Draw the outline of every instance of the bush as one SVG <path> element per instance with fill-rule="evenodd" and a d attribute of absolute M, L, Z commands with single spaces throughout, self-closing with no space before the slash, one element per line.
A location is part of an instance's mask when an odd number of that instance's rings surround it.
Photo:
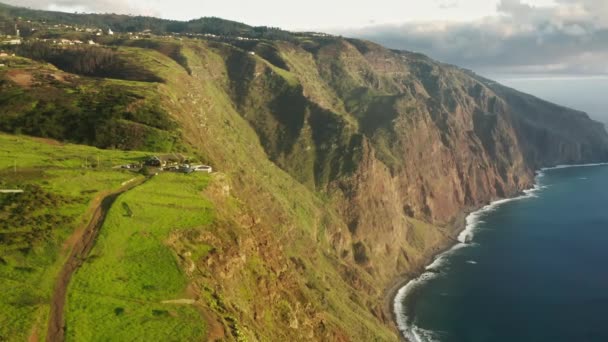
<path fill-rule="evenodd" d="M 149 177 L 152 173 L 149 167 L 148 166 L 144 166 L 140 169 L 139 173 L 147 177 L 148 175 Z"/>

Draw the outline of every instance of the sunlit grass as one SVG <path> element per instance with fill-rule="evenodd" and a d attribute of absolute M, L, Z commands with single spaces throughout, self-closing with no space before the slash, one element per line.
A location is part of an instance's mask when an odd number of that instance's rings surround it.
<path fill-rule="evenodd" d="M 109 168 L 115 164 L 135 162 L 147 154 L 140 152 L 106 151 L 84 146 L 68 144 L 64 145 L 23 136 L 0 134 L 0 188 L 34 188 L 58 199 L 55 204 L 42 203 L 40 194 L 25 194 L 30 204 L 25 212 L 8 221 L 8 228 L 0 232 L 0 238 L 5 239 L 0 246 L 0 334 L 0 340 L 19 341 L 27 340 L 30 333 L 36 331 L 40 339 L 44 339 L 51 295 L 57 274 L 69 252 L 62 244 L 77 228 L 86 224 L 90 218 L 89 206 L 92 200 L 102 192 L 117 189 L 125 182 L 139 176 L 130 172 Z M 23 226 L 24 219 L 40 217 L 42 214 L 62 218 L 62 225 L 52 227 L 47 231 L 39 232 L 40 225 L 35 224 Z M 6 205 L 12 205 L 9 195 L 0 194 L 0 203 L 7 199 Z M 14 244 L 7 243 L 8 234 L 16 238 L 21 242 Z M 86 166 L 96 162 L 99 156 L 100 167 L 92 168 Z"/>
<path fill-rule="evenodd" d="M 114 203 L 88 260 L 74 276 L 70 286 L 67 310 L 68 340 L 106 340 L 110 338 L 124 340 L 201 340 L 206 327 L 195 308 L 162 303 L 162 301 L 185 297 L 186 278 L 178 266 L 177 257 L 167 244 L 167 239 L 171 231 L 208 225 L 213 219 L 211 204 L 200 194 L 208 182 L 208 176 L 199 174 L 160 174 L 143 185 L 124 194 Z"/>

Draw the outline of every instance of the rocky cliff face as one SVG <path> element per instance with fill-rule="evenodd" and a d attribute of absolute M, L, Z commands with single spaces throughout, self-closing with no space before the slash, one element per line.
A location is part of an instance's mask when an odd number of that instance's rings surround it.
<path fill-rule="evenodd" d="M 155 112 L 164 115 L 177 125 L 171 136 L 182 136 L 182 147 L 208 161 L 223 174 L 216 176 L 206 195 L 213 200 L 218 217 L 212 231 L 173 236 L 170 243 L 178 251 L 182 246 L 203 243 L 221 248 L 204 260 L 190 260 L 188 255 L 178 255 L 192 282 L 189 288 L 208 304 L 201 310 L 218 337 L 259 340 L 314 339 L 337 340 L 392 340 L 397 336 L 383 301 L 389 287 L 400 275 L 413 273 L 440 249 L 451 244 L 466 211 L 497 198 L 511 196 L 532 185 L 536 168 L 558 164 L 608 161 L 608 137 L 603 127 L 580 112 L 560 107 L 507 88 L 457 67 L 441 64 L 419 54 L 390 50 L 368 42 L 331 37 L 301 35 L 292 40 L 171 40 L 171 56 L 153 49 L 159 42 L 124 47 L 116 40 L 114 52 L 129 63 L 145 65 L 146 72 L 155 74 L 164 82 L 147 84 L 137 101 L 154 98 Z M 38 82 L 13 93 L 35 95 L 55 86 Z M 135 121 L 140 127 L 150 122 L 121 110 L 120 123 Z M 7 72 L 3 87 L 18 87 Z M 26 74 L 35 72 L 24 67 L 18 72 Z M 15 99 L 0 104 L 8 107 Z"/>
<path fill-rule="evenodd" d="M 454 66 L 444 65 L 417 54 L 388 50 L 372 43 L 354 40 L 326 38 L 299 45 L 280 43 L 274 45 L 275 60 L 250 59 L 261 69 L 251 74 L 250 89 L 269 89 L 270 99 L 250 105 L 247 94 L 238 109 L 256 130 L 267 153 L 276 164 L 311 187 L 331 195 L 334 204 L 349 229 L 348 233 L 338 232 L 331 238 L 337 251 L 345 258 L 351 258 L 384 285 L 398 274 L 414 268 L 450 238 L 464 211 L 497 198 L 512 196 L 533 184 L 535 169 L 556 164 L 603 161 L 608 159 L 608 138 L 601 124 L 591 121 L 585 114 L 555 105 L 505 87 Z M 273 91 L 272 87 L 276 79 L 295 83 L 283 93 Z M 243 72 L 233 82 L 240 85 Z"/>
<path fill-rule="evenodd" d="M 498 198 L 512 196 L 533 184 L 535 170 L 541 167 L 565 163 L 582 163 L 608 160 L 608 137 L 601 125 L 589 119 L 585 114 L 554 105 L 505 87 L 456 67 L 441 64 L 421 55 L 385 49 L 373 43 L 335 38 L 309 39 L 299 44 L 283 42 L 259 42 L 242 48 L 258 53 L 254 55 L 238 48 L 211 44 L 209 48 L 223 55 L 228 77 L 224 90 L 230 97 L 236 111 L 255 131 L 269 159 L 311 190 L 328 197 L 329 208 L 336 212 L 341 223 L 327 225 L 323 232 L 328 242 L 327 248 L 343 262 L 341 277 L 359 293 L 367 293 L 365 306 L 386 325 L 391 323 L 381 299 L 398 275 L 416 271 L 430 256 L 450 243 L 462 223 L 466 211 Z"/>

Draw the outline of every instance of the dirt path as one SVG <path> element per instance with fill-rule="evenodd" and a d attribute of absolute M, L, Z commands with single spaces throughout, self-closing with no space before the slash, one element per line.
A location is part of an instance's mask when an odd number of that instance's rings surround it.
<path fill-rule="evenodd" d="M 165 300 L 160 302 L 163 304 L 177 304 L 188 305 L 192 305 L 196 303 L 196 300 L 192 299 L 176 299 L 172 300 Z"/>
<path fill-rule="evenodd" d="M 49 317 L 46 341 L 51 342 L 60 342 L 64 341 L 65 335 L 64 308 L 66 303 L 67 289 L 73 273 L 82 265 L 95 243 L 96 238 L 114 201 L 123 193 L 135 187 L 144 183 L 147 179 L 134 182 L 132 182 L 116 191 L 106 195 L 98 202 L 91 219 L 84 230 L 76 233 L 77 239 L 74 243 L 70 255 L 61 270 L 56 281 L 51 303 L 51 308 Z"/>

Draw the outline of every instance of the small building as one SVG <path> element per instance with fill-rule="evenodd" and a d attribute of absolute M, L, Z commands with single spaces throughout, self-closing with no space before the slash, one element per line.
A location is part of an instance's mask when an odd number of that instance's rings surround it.
<path fill-rule="evenodd" d="M 195 172 L 199 172 L 212 173 L 213 171 L 211 166 L 205 165 L 194 165 L 190 168 Z"/>
<path fill-rule="evenodd" d="M 108 29 L 108 35 L 114 35 L 114 32 L 110 29 Z"/>
<path fill-rule="evenodd" d="M 162 162 L 159 157 L 153 156 L 146 160 L 145 163 L 146 166 L 159 167 L 163 167 Z"/>
<path fill-rule="evenodd" d="M 151 156 L 145 163 L 146 165 L 156 167 L 163 167 L 177 166 L 184 163 L 188 161 L 187 157 L 181 154 L 177 153 L 170 153 L 172 154 L 159 155 Z"/>
<path fill-rule="evenodd" d="M 3 41 L 2 44 L 9 45 L 20 45 L 21 43 L 21 39 L 11 39 L 9 40 Z"/>
<path fill-rule="evenodd" d="M 13 189 L 0 189 L 0 193 L 7 194 L 23 193 L 24 191 L 25 190 Z"/>

